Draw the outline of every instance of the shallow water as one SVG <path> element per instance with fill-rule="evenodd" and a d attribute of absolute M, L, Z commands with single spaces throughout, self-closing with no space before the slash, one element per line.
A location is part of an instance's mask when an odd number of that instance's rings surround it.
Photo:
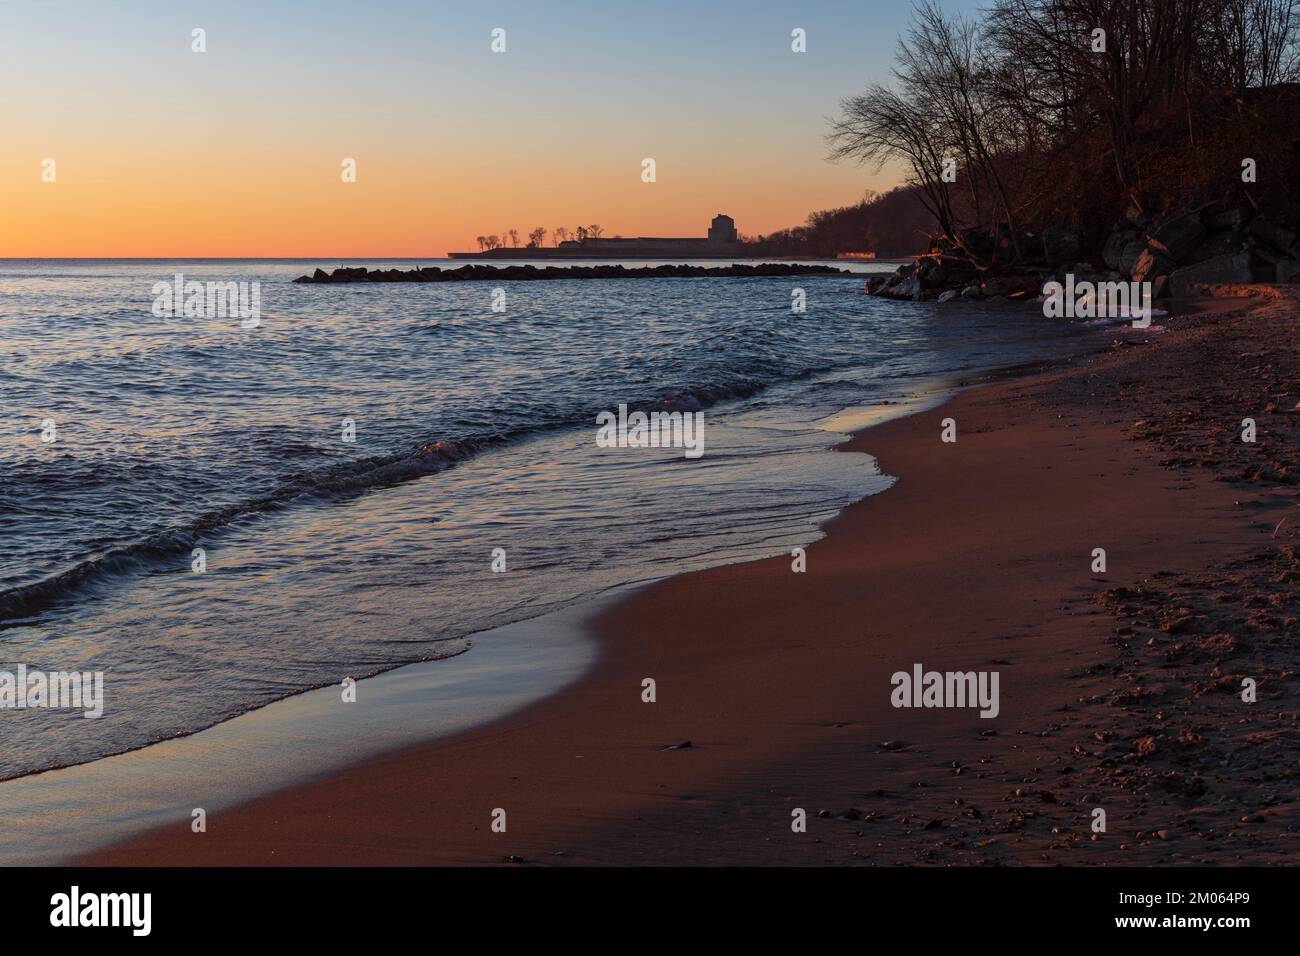
<path fill-rule="evenodd" d="M 464 650 L 466 635 L 559 608 L 624 583 L 783 551 L 815 538 L 818 525 L 849 502 L 887 486 L 866 456 L 828 453 L 838 435 L 818 425 L 845 408 L 899 400 L 936 378 L 1074 351 L 1074 334 L 1029 307 L 894 303 L 864 297 L 860 276 L 504 282 L 505 312 L 491 311 L 493 282 L 399 285 L 301 286 L 289 281 L 323 262 L 0 262 L 0 669 L 105 670 L 105 716 L 93 721 L 63 710 L 0 711 L 0 777 L 90 759 L 192 731 L 307 688 Z M 595 446 L 595 415 L 624 403 L 646 409 L 665 399 L 704 408 L 706 454 L 691 461 L 678 449 L 603 449 Z M 152 314 L 153 286 L 181 271 L 187 279 L 260 282 L 261 325 L 243 330 L 237 318 L 163 318 Z M 807 312 L 791 313 L 791 290 L 807 292 Z M 505 549 L 506 572 L 490 569 L 495 548 Z M 57 424 L 56 441 L 40 440 L 46 418 Z M 206 571 L 192 571 L 193 549 L 205 552 Z M 343 441 L 343 420 L 355 423 L 355 442 Z"/>

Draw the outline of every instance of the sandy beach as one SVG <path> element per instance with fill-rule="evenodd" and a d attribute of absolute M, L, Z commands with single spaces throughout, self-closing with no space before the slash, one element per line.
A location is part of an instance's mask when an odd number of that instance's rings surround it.
<path fill-rule="evenodd" d="M 429 744 L 410 747 L 210 817 L 206 834 L 191 833 L 187 820 L 92 855 L 84 863 L 197 865 L 514 864 L 1142 864 L 1284 860 L 1300 823 L 1290 784 L 1297 767 L 1295 660 L 1300 559 L 1295 550 L 1300 323 L 1295 293 L 1264 290 L 1146 331 L 1121 326 L 1100 334 L 1112 347 L 1044 372 L 967 389 L 940 407 L 857 433 L 846 448 L 871 453 L 896 485 L 845 510 L 808 551 L 806 573 L 781 557 L 673 577 L 631 596 L 598 619 L 601 657 L 589 675 L 569 689 L 502 721 Z M 1000 673 L 1000 713 L 989 720 L 972 709 L 904 709 L 891 706 L 891 674 L 914 666 Z M 1259 684 L 1255 704 L 1239 699 L 1244 676 Z M 1258 422 L 1258 442 L 1240 441 L 1245 416 Z M 957 442 L 941 442 L 941 421 L 956 421 Z M 642 702 L 643 679 L 656 681 L 656 702 Z M 1091 571 L 1096 547 L 1106 551 L 1106 573 Z M 1090 830 L 1096 807 L 1106 811 L 1106 832 Z M 807 811 L 807 832 L 791 831 L 796 809 Z M 506 811 L 506 833 L 490 826 L 497 808 Z"/>

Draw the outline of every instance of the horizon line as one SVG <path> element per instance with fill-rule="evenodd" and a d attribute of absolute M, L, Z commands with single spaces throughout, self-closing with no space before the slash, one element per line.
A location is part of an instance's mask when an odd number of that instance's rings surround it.
<path fill-rule="evenodd" d="M 297 261 L 311 261 L 317 259 L 342 259 L 380 261 L 388 261 L 426 259 L 449 259 L 449 255 L 418 255 L 410 256 L 392 255 L 370 256 L 296 256 L 289 255 L 267 256 L 69 256 L 14 257 L 0 256 L 0 261 L 141 261 L 264 261 L 282 260 Z"/>

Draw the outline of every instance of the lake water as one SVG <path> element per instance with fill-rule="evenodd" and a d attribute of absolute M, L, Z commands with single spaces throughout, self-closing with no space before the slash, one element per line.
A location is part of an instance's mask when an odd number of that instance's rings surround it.
<path fill-rule="evenodd" d="M 933 380 L 1078 350 L 1077 332 L 1024 305 L 893 303 L 862 295 L 862 275 L 297 286 L 290 280 L 336 261 L 0 261 L 0 670 L 104 671 L 105 716 L 87 721 L 77 710 L 0 710 L 0 778 L 85 761 L 196 731 L 290 694 L 416 661 L 473 652 L 471 635 L 572 604 L 622 584 L 777 553 L 816 539 L 819 525 L 848 503 L 889 485 L 868 456 L 829 452 L 842 436 L 823 426 L 841 410 L 901 400 Z M 619 407 L 702 409 L 706 453 L 694 460 L 678 449 L 597 448 L 595 418 Z M 155 286 L 186 280 L 259 283 L 260 323 L 244 329 L 238 317 L 168 317 L 154 314 Z M 791 311 L 795 288 L 806 292 L 806 312 Z M 492 311 L 495 288 L 504 289 L 504 311 Z"/>

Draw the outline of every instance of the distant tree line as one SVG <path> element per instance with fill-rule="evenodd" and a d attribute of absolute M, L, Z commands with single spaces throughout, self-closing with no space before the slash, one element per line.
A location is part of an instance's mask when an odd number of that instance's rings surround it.
<path fill-rule="evenodd" d="M 911 256 L 926 249 L 935 225 L 915 187 L 899 187 L 882 194 L 868 191 L 857 204 L 810 213 L 805 224 L 762 236 L 741 238 L 748 254 L 793 257 L 832 258 L 842 253 L 871 252 L 882 258 Z M 557 227 L 549 232 L 552 244 L 557 246 L 566 241 L 604 237 L 604 228 L 598 224 L 574 227 Z M 520 233 L 511 228 L 500 235 L 484 235 L 475 237 L 480 251 L 520 247 Z M 546 245 L 548 230 L 539 226 L 527 234 L 525 248 L 539 248 Z"/>
<path fill-rule="evenodd" d="M 489 251 L 504 248 L 519 248 L 520 234 L 517 229 L 510 229 L 499 235 L 482 235 L 475 237 L 480 251 Z M 572 232 L 566 227 L 557 227 L 549 232 L 555 245 L 573 238 L 579 241 L 588 238 L 601 238 L 604 233 L 603 227 L 598 224 L 578 226 Z M 537 227 L 527 234 L 525 248 L 539 248 L 545 245 L 548 231 L 545 227 Z"/>
<path fill-rule="evenodd" d="M 904 186 L 879 194 L 869 191 L 857 204 L 812 212 L 803 225 L 780 230 L 764 236 L 743 237 L 748 252 L 757 255 L 794 257 L 833 258 L 844 253 L 873 253 L 880 258 L 901 258 L 924 252 L 930 243 L 930 235 L 934 230 L 934 221 L 916 187 Z"/>
<path fill-rule="evenodd" d="M 1246 199 L 1294 222 L 1300 219 L 1300 184 L 1295 117 L 1300 98 L 1297 52 L 1300 0 L 995 0 L 979 18 L 944 14 L 935 0 L 919 0 L 912 25 L 900 40 L 892 80 L 844 100 L 829 137 L 833 156 L 876 166 L 901 161 L 908 171 L 907 183 L 950 244 L 979 259 L 972 238 L 1002 235 L 1014 245 L 1026 230 L 1068 224 L 1096 241 L 1126 209 L 1151 217 L 1202 202 Z M 1258 181 L 1242 177 L 1247 158 L 1258 161 Z"/>

